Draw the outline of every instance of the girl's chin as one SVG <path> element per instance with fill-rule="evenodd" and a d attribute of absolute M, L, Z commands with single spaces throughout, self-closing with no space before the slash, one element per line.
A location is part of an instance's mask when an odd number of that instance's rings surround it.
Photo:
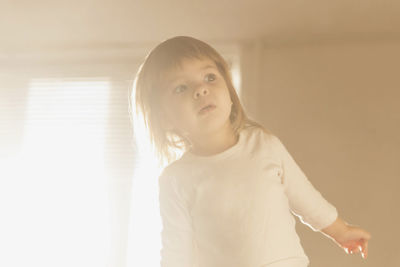
<path fill-rule="evenodd" d="M 200 125 L 198 129 L 198 133 L 203 134 L 216 134 L 220 132 L 226 132 L 226 130 L 233 129 L 230 127 L 231 125 L 228 117 L 228 120 L 204 120 L 202 124 Z"/>

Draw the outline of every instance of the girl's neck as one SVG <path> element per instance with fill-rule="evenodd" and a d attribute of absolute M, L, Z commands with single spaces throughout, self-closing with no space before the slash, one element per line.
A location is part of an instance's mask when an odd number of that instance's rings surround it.
<path fill-rule="evenodd" d="M 190 152 L 196 155 L 203 156 L 209 156 L 217 154 L 222 152 L 228 149 L 233 146 L 238 142 L 239 136 L 234 131 L 229 122 L 229 126 L 224 128 L 225 129 L 215 132 L 208 133 L 192 139 L 192 147 L 190 150 Z"/>

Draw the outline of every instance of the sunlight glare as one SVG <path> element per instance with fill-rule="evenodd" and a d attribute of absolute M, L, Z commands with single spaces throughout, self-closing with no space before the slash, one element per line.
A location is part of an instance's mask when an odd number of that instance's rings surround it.
<path fill-rule="evenodd" d="M 7 179 L 2 180 L 10 190 L 1 195 L 1 202 L 8 200 L 0 233 L 6 245 L 1 247 L 2 254 L 0 266 L 57 266 L 61 267 L 80 266 L 106 266 L 109 252 L 109 205 L 107 183 L 104 170 L 105 125 L 107 117 L 109 82 L 106 78 L 92 80 L 75 78 L 77 79 L 36 79 L 31 82 L 29 89 L 27 116 L 22 152 L 9 161 L 5 169 Z"/>

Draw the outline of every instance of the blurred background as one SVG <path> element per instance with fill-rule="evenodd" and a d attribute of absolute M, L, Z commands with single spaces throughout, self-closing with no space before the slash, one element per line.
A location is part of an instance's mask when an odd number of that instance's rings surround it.
<path fill-rule="evenodd" d="M 152 159 L 145 155 L 138 156 L 130 119 L 129 92 L 137 69 L 151 48 L 167 38 L 179 35 L 189 35 L 207 42 L 216 48 L 231 65 L 235 84 L 247 112 L 279 137 L 313 184 L 338 210 L 341 217 L 349 223 L 362 226 L 372 234 L 367 261 L 359 255 L 347 255 L 330 240 L 297 221 L 297 230 L 312 267 L 365 266 L 400 267 L 398 236 L 400 153 L 400 1 L 254 1 L 190 1 L 176 0 L 166 1 L 138 0 L 24 1 L 0 0 L 0 266 L 93 266 L 98 267 L 159 266 L 160 234 L 161 229 L 158 208 L 157 170 Z"/>

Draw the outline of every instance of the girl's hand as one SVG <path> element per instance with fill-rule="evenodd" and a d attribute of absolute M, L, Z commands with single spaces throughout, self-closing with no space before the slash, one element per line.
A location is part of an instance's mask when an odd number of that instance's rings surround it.
<path fill-rule="evenodd" d="M 341 247 L 345 250 L 347 254 L 352 254 L 356 253 L 361 252 L 361 255 L 364 259 L 367 258 L 368 252 L 368 242 L 371 237 L 370 233 L 363 229 L 359 227 L 353 225 L 349 225 L 339 218 L 331 225 L 323 230 L 321 231 L 326 234 L 330 237 Z"/>
<path fill-rule="evenodd" d="M 342 247 L 348 254 L 352 254 L 356 253 L 361 252 L 361 255 L 364 259 L 367 258 L 368 252 L 368 242 L 371 237 L 370 233 L 356 226 L 347 225 L 347 230 L 340 235 L 334 239 L 338 245 Z"/>

